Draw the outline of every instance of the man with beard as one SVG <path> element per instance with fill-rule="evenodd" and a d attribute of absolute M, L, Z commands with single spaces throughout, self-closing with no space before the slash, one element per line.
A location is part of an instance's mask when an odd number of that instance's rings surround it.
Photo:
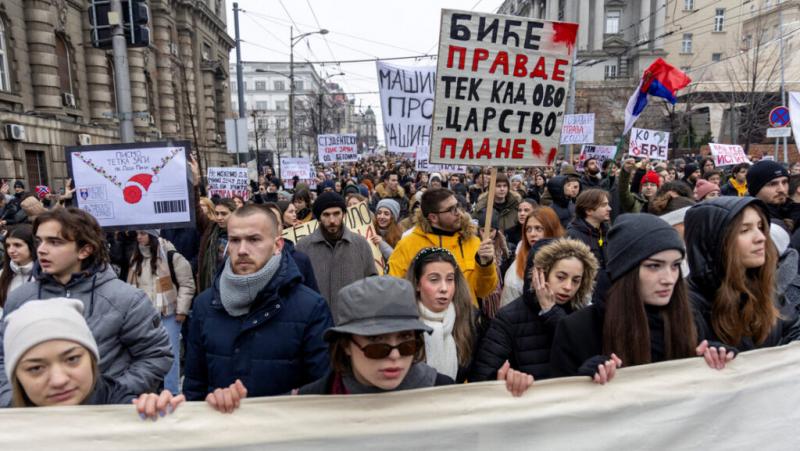
<path fill-rule="evenodd" d="M 600 187 L 601 180 L 599 176 L 601 171 L 597 161 L 595 158 L 589 158 L 584 161 L 583 167 L 585 172 L 581 178 L 581 184 L 583 189 L 596 188 Z"/>
<path fill-rule="evenodd" d="M 320 292 L 329 304 L 334 302 L 341 288 L 360 279 L 377 274 L 372 251 L 366 239 L 347 229 L 344 224 L 346 205 L 344 198 L 336 192 L 325 192 L 318 197 L 313 205 L 313 214 L 319 225 L 313 233 L 299 240 L 295 248 L 306 254 L 310 258 Z"/>
<path fill-rule="evenodd" d="M 791 234 L 798 218 L 794 212 L 798 207 L 789 197 L 789 175 L 787 170 L 779 163 L 769 160 L 762 160 L 753 165 L 748 171 L 746 176 L 747 186 L 750 195 L 759 199 L 766 204 L 770 215 L 771 222 L 779 225 L 785 229 Z"/>

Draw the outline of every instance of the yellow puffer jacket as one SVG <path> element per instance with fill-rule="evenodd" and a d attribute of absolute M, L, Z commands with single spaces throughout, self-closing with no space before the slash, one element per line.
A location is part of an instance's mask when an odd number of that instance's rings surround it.
<path fill-rule="evenodd" d="M 417 253 L 423 249 L 431 247 L 441 247 L 447 249 L 454 255 L 459 266 L 470 286 L 473 294 L 473 303 L 477 306 L 477 297 L 485 297 L 493 292 L 499 281 L 494 262 L 486 266 L 479 265 L 476 258 L 480 243 L 479 237 L 470 234 L 466 239 L 463 233 L 459 232 L 452 236 L 446 236 L 424 231 L 426 224 L 416 226 L 411 232 L 399 241 L 388 261 L 390 275 L 401 278 L 405 278 L 406 273 Z"/>

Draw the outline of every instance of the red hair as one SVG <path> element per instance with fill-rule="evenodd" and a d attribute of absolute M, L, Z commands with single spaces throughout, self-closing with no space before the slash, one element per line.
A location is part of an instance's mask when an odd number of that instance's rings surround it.
<path fill-rule="evenodd" d="M 527 217 L 522 228 L 522 236 L 520 249 L 515 258 L 515 266 L 517 275 L 522 279 L 524 274 L 527 258 L 531 248 L 526 236 L 526 229 L 531 218 L 535 218 L 540 223 L 544 229 L 544 234 L 543 238 L 560 238 L 565 235 L 565 231 L 556 212 L 551 207 L 536 207 Z"/>

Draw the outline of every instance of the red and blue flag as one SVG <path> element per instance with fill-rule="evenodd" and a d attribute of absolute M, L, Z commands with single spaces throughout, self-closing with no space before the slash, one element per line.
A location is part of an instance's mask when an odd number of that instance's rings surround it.
<path fill-rule="evenodd" d="M 649 95 L 663 98 L 673 104 L 677 101 L 676 95 L 677 91 L 687 86 L 692 81 L 685 73 L 667 63 L 662 59 L 658 57 L 644 72 L 642 78 L 636 90 L 630 98 L 626 107 L 625 124 L 624 134 L 628 132 L 638 117 L 647 105 Z"/>

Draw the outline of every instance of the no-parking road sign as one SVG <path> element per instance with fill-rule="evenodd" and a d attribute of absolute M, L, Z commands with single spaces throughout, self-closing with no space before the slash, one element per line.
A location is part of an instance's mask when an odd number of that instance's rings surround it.
<path fill-rule="evenodd" d="M 769 122 L 772 127 L 784 127 L 789 125 L 790 121 L 790 114 L 788 108 L 784 106 L 780 106 L 771 110 L 769 114 Z"/>

